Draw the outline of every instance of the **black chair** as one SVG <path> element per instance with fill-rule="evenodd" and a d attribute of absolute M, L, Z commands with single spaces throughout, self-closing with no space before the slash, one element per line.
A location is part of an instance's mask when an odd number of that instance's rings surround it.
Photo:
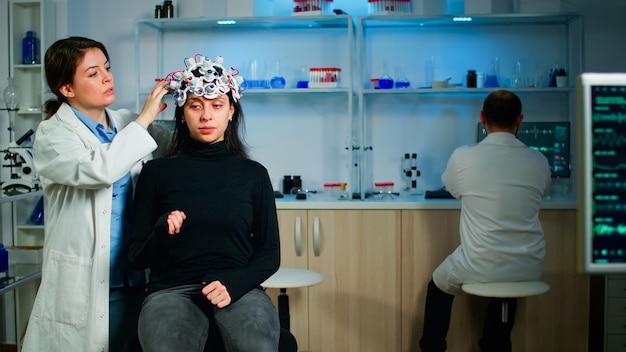
<path fill-rule="evenodd" d="M 288 330 L 281 328 L 280 335 L 278 352 L 298 352 L 298 347 L 297 342 L 294 335 Z M 206 346 L 211 346 L 210 350 L 205 348 L 205 350 L 213 352 L 225 352 L 225 348 L 222 341 L 218 328 L 213 328 L 209 330 L 209 336 L 207 340 Z M 127 341 L 124 348 L 124 352 L 143 352 L 137 334 L 131 340 Z"/>

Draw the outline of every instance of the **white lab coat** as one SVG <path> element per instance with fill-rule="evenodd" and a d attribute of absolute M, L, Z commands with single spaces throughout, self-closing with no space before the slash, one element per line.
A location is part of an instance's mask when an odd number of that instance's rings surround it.
<path fill-rule="evenodd" d="M 461 243 L 433 273 L 433 280 L 439 289 L 449 294 L 459 294 L 463 283 L 537 280 L 542 276 L 545 245 L 542 227 L 538 217 L 542 197 L 546 195 L 551 182 L 550 167 L 547 160 L 540 152 L 530 149 L 510 133 L 499 132 L 490 134 L 478 145 L 458 147 L 451 155 L 442 179 L 448 191 L 462 202 L 459 227 Z"/>
<path fill-rule="evenodd" d="M 107 110 L 110 117 L 115 120 L 118 132 L 112 143 L 103 144 L 75 115 L 69 105 L 63 104 L 55 115 L 49 119 L 41 122 L 36 132 L 33 151 L 35 168 L 39 175 L 44 192 L 45 234 L 43 254 L 42 281 L 35 300 L 28 326 L 22 351 L 71 352 L 108 352 L 109 314 L 109 292 L 110 222 L 112 202 L 112 184 L 130 171 L 134 184 L 144 162 L 152 158 L 152 152 L 159 153 L 165 149 L 170 136 L 166 130 L 154 125 L 149 128 L 150 134 L 140 125 L 133 122 L 137 115 L 127 110 Z M 158 146 L 155 140 L 162 141 Z"/>

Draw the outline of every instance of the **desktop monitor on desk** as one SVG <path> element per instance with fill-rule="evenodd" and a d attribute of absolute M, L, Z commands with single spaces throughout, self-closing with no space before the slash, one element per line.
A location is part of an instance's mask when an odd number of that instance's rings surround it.
<path fill-rule="evenodd" d="M 538 150 L 546 156 L 550 165 L 552 177 L 570 177 L 570 122 L 523 122 L 520 127 L 517 134 L 518 139 L 532 149 Z M 477 141 L 480 142 L 487 136 L 487 132 L 482 124 L 478 123 L 477 132 Z"/>
<path fill-rule="evenodd" d="M 578 77 L 577 83 L 578 153 L 578 225 L 578 270 L 591 274 L 626 273 L 626 73 L 585 73 Z"/>

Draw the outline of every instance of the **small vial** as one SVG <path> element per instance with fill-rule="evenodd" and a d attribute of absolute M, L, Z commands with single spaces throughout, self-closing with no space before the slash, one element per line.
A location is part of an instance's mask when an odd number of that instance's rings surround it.
<path fill-rule="evenodd" d="M 163 17 L 162 12 L 162 6 L 160 5 L 156 5 L 155 8 L 155 12 L 154 17 L 157 18 L 161 18 Z"/>

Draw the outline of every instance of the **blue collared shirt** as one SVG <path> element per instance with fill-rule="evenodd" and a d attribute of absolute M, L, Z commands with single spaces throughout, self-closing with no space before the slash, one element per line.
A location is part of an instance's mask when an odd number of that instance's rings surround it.
<path fill-rule="evenodd" d="M 111 218 L 110 241 L 110 287 L 123 287 L 126 280 L 128 280 L 128 284 L 132 286 L 136 285 L 142 280 L 143 272 L 134 271 L 127 267 L 125 255 L 122 251 L 123 246 L 129 231 L 131 216 L 132 192 L 132 180 L 129 172 L 113 184 Z M 109 126 L 106 130 L 103 125 L 88 117 L 76 109 L 72 108 L 78 119 L 86 125 L 102 143 L 110 143 L 114 138 L 117 133 L 117 128 L 114 121 L 107 116 Z"/>

